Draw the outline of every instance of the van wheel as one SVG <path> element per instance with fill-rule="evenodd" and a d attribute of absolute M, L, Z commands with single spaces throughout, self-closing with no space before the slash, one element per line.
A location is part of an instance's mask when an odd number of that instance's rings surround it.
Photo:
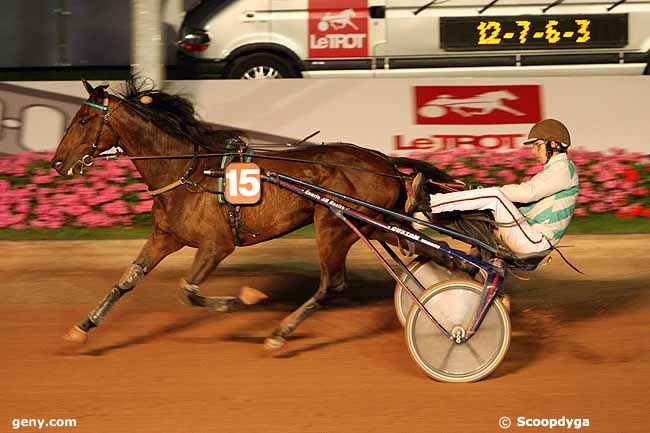
<path fill-rule="evenodd" d="M 264 53 L 259 53 L 241 57 L 234 60 L 231 66 L 224 76 L 229 79 L 267 79 L 296 78 L 300 77 L 290 62 L 281 57 L 272 54 Z"/>

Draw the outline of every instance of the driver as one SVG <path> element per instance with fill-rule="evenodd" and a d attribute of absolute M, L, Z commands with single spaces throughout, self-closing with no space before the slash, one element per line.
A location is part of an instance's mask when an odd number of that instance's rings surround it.
<path fill-rule="evenodd" d="M 575 208 L 579 189 L 579 182 L 575 166 L 568 158 L 567 151 L 571 143 L 569 132 L 560 121 L 553 119 L 546 119 L 535 124 L 529 133 L 524 145 L 532 145 L 532 152 L 540 163 L 544 164 L 543 170 L 526 182 L 501 186 L 441 194 L 429 195 L 429 186 L 421 172 L 413 180 L 413 194 L 407 203 L 407 212 L 411 214 L 418 211 L 436 213 L 455 211 L 482 210 L 490 210 L 494 216 L 497 234 L 503 243 L 517 255 L 543 252 L 555 246 L 566 232 Z M 520 207 L 515 206 L 513 202 L 520 203 Z"/>

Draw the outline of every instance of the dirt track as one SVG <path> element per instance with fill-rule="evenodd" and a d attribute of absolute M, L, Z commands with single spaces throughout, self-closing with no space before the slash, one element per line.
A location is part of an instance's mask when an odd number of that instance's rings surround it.
<path fill-rule="evenodd" d="M 12 429 L 13 418 L 75 418 L 77 428 L 45 428 L 41 431 L 76 432 L 248 432 L 499 432 L 498 418 L 589 418 L 588 432 L 648 432 L 648 388 L 650 384 L 650 351 L 647 339 L 650 310 L 650 236 L 580 236 L 565 239 L 565 252 L 588 276 L 574 274 L 557 256 L 528 282 L 510 278 L 507 284 L 513 295 L 513 337 L 509 353 L 497 371 L 486 380 L 473 384 L 441 384 L 427 378 L 411 359 L 392 306 L 392 281 L 360 243 L 355 246 L 348 262 L 350 288 L 337 304 L 306 321 L 278 356 L 268 356 L 260 344 L 283 316 L 312 294 L 318 281 L 318 267 L 312 240 L 280 240 L 237 251 L 202 288 L 205 294 L 234 294 L 243 283 L 259 288 L 271 295 L 271 302 L 258 310 L 225 315 L 184 307 L 175 300 L 175 285 L 189 265 L 193 251 L 188 248 L 168 258 L 136 290 L 124 298 L 104 325 L 93 331 L 87 346 L 74 350 L 59 337 L 98 303 L 136 254 L 144 241 L 0 242 L 3 265 L 0 341 L 4 354 L 0 366 L 0 431 L 39 431 L 35 428 Z M 567 429 L 511 427 L 510 431 L 563 431 Z"/>

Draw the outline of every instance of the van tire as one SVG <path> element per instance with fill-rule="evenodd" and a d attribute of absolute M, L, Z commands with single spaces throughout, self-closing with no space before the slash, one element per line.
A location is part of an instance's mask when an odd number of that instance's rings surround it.
<path fill-rule="evenodd" d="M 225 74 L 225 78 L 230 79 L 253 79 L 257 76 L 261 79 L 265 78 L 269 79 L 278 78 L 299 78 L 301 76 L 292 63 L 288 60 L 282 57 L 268 53 L 256 53 L 236 58 L 227 70 Z"/>

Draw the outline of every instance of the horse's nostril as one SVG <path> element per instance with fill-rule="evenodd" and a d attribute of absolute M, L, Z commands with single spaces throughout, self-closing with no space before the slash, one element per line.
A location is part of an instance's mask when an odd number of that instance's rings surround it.
<path fill-rule="evenodd" d="M 59 169 L 64 164 L 63 161 L 58 160 L 53 162 L 52 167 L 55 169 Z"/>

